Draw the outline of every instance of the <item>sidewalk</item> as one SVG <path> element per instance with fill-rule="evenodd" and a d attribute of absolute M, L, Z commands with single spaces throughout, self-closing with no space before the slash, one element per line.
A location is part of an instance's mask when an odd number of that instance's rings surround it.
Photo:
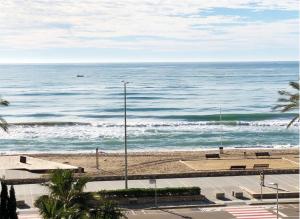
<path fill-rule="evenodd" d="M 229 203 L 240 203 L 255 200 L 243 190 L 244 200 L 238 199 L 232 196 L 232 191 L 241 191 L 240 186 L 249 187 L 253 185 L 259 185 L 259 176 L 225 176 L 223 177 L 206 177 L 184 178 L 162 179 L 157 179 L 157 188 L 172 187 L 184 187 L 197 186 L 201 188 L 201 192 L 210 202 L 218 204 Z M 22 185 L 15 185 L 16 194 L 17 200 L 25 200 L 26 204 L 32 207 L 35 199 L 44 194 L 47 194 L 47 189 L 39 184 L 24 184 Z M 296 190 L 299 184 L 299 174 L 283 174 L 281 175 L 268 175 L 265 182 L 275 182 L 279 183 L 280 187 L 287 187 L 287 185 L 291 188 L 295 188 L 296 193 L 300 189 Z M 124 180 L 120 180 L 118 181 L 96 181 L 88 183 L 85 189 L 86 192 L 95 192 L 100 190 L 104 190 L 120 189 L 124 188 Z M 128 182 L 129 188 L 149 188 L 154 186 L 149 184 L 149 180 L 145 179 L 143 180 L 129 180 Z M 225 193 L 226 200 L 216 200 L 216 194 L 220 192 Z"/>

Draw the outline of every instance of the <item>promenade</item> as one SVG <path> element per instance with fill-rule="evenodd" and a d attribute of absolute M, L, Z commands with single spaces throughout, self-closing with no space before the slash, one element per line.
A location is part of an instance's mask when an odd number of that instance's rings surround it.
<path fill-rule="evenodd" d="M 260 184 L 259 176 L 255 175 L 250 176 L 235 176 L 213 177 L 178 178 L 164 179 L 157 179 L 157 187 L 182 187 L 197 186 L 201 188 L 202 192 L 211 202 L 218 203 L 228 203 L 232 202 L 239 203 L 249 202 L 255 200 L 243 189 L 245 188 L 252 191 L 257 191 L 260 189 L 259 182 Z M 25 200 L 26 205 L 32 206 L 36 198 L 47 193 L 46 187 L 39 184 L 24 184 L 22 185 L 15 185 L 17 200 Z M 282 174 L 278 175 L 265 175 L 265 184 L 272 182 L 278 183 L 279 185 L 280 192 L 299 192 L 299 174 Z M 94 181 L 87 184 L 85 191 L 92 192 L 101 190 L 120 189 L 124 188 L 124 180 L 118 180 L 116 181 Z M 153 184 L 149 184 L 149 180 L 129 180 L 128 184 L 130 188 L 144 188 L 153 187 Z M 239 192 L 243 192 L 244 196 L 244 199 L 238 199 L 232 196 L 232 191 Z M 226 200 L 217 200 L 215 195 L 220 192 L 225 193 Z M 271 192 L 276 193 L 276 189 L 269 186 L 263 188 L 263 192 Z"/>

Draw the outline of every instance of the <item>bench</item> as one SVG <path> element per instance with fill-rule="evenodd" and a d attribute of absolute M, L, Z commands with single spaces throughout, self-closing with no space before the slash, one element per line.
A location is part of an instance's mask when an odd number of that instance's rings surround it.
<path fill-rule="evenodd" d="M 270 153 L 268 152 L 255 152 L 255 156 L 258 157 L 270 157 Z"/>
<path fill-rule="evenodd" d="M 16 201 L 16 206 L 21 209 L 27 207 L 26 202 L 25 204 L 25 200 L 20 200 Z"/>
<path fill-rule="evenodd" d="M 211 158 L 220 158 L 220 155 L 218 154 L 205 154 L 206 159 Z"/>
<path fill-rule="evenodd" d="M 242 199 L 243 197 L 243 192 L 235 192 L 234 195 L 235 198 Z"/>
<path fill-rule="evenodd" d="M 269 168 L 269 164 L 254 164 L 253 167 L 253 169 L 264 169 Z"/>
<path fill-rule="evenodd" d="M 24 156 L 20 156 L 20 163 L 26 163 L 27 162 L 27 158 Z"/>
<path fill-rule="evenodd" d="M 246 165 L 232 165 L 231 167 L 230 165 L 230 170 L 245 170 L 246 169 Z"/>
<path fill-rule="evenodd" d="M 232 191 L 232 196 L 240 199 L 243 198 L 243 192 L 239 191 L 240 192 Z"/>
<path fill-rule="evenodd" d="M 17 201 L 16 202 L 16 207 L 19 209 L 30 209 L 31 207 L 27 204 L 26 204 L 24 200 L 19 200 Z"/>
<path fill-rule="evenodd" d="M 225 193 L 216 193 L 216 198 L 219 199 L 224 200 L 225 198 Z"/>

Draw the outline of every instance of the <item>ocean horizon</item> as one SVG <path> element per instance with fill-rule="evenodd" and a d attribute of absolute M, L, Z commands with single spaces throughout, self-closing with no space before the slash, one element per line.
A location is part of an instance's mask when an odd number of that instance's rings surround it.
<path fill-rule="evenodd" d="M 30 64 L 0 64 L 0 95 L 11 103 L 8 107 L 1 107 L 0 115 L 10 123 L 9 133 L 1 132 L 0 139 L 0 153 L 52 153 L 65 152 L 72 153 L 93 152 L 97 146 L 101 151 L 112 152 L 123 152 L 124 131 L 123 80 L 130 82 L 127 87 L 127 107 L 128 145 L 129 151 L 141 151 L 200 150 L 217 148 L 221 145 L 226 148 L 281 148 L 298 147 L 299 138 L 298 123 L 286 130 L 286 126 L 295 113 L 272 112 L 272 108 L 277 104 L 278 90 L 289 88 L 289 81 L 298 81 L 299 64 L 295 61 L 269 62 L 206 62 L 114 63 Z"/>

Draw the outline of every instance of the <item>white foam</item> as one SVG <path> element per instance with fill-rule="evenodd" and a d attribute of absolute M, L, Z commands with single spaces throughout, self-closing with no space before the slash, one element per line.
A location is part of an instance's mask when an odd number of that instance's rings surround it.
<path fill-rule="evenodd" d="M 215 151 L 220 149 L 217 147 L 204 147 L 200 148 L 192 147 L 188 148 L 168 147 L 164 148 L 158 147 L 148 147 L 150 148 L 138 149 L 128 149 L 129 154 L 130 153 L 135 153 L 158 152 L 168 152 L 201 151 Z M 86 150 L 70 150 L 40 151 L 36 150 L 24 151 L 13 151 L 15 150 L 7 151 L 0 151 L 0 155 L 6 155 L 29 154 L 50 154 L 48 153 L 55 154 L 93 154 L 95 153 L 95 149 L 90 149 Z M 243 147 L 237 146 L 224 147 L 224 150 L 240 150 L 244 151 L 247 150 L 247 151 L 263 149 L 272 149 L 276 150 L 285 149 L 298 149 L 299 147 L 300 146 L 284 145 L 264 145 L 260 146 L 247 146 Z M 101 148 L 99 148 L 99 152 L 108 153 L 124 153 L 124 149 L 112 150 Z"/>

